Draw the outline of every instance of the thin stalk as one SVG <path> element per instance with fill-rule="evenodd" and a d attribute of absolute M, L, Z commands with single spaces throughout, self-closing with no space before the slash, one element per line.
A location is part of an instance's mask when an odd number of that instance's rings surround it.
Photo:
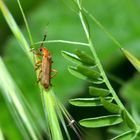
<path fill-rule="evenodd" d="M 137 124 L 136 123 L 133 119 L 131 115 L 129 113 L 125 108 L 124 106 L 118 97 L 116 93 L 112 87 L 104 71 L 103 67 L 97 54 L 95 50 L 94 46 L 90 37 L 90 35 L 86 24 L 84 20 L 83 15 L 81 11 L 82 9 L 79 3 L 79 0 L 77 0 L 77 2 L 79 5 L 80 9 L 79 14 L 80 20 L 86 35 L 89 45 L 89 47 L 95 59 L 99 69 L 106 85 L 110 91 L 113 97 L 116 102 L 120 107 L 121 109 L 126 111 L 127 115 L 131 121 L 135 124 L 136 128 L 138 128 Z"/>
<path fill-rule="evenodd" d="M 46 40 L 48 41 L 43 41 L 37 42 L 31 45 L 32 46 L 37 45 L 43 43 L 48 43 L 46 44 L 53 43 L 62 43 L 75 45 L 88 46 L 89 46 L 89 44 L 80 42 L 69 41 L 65 40 Z"/>
<path fill-rule="evenodd" d="M 17 0 L 17 2 L 19 6 L 21 12 L 25 23 L 28 34 L 29 35 L 30 43 L 33 44 L 33 41 L 32 36 L 30 31 L 29 26 L 24 13 L 23 9 L 21 5 L 20 0 Z"/>
<path fill-rule="evenodd" d="M 57 100 L 58 108 L 60 108 L 68 122 L 70 127 L 71 127 L 79 139 L 80 140 L 82 140 L 82 136 L 81 138 L 82 134 L 82 133 L 79 128 L 75 120 L 74 119 L 69 113 L 63 105 L 59 100 Z"/>

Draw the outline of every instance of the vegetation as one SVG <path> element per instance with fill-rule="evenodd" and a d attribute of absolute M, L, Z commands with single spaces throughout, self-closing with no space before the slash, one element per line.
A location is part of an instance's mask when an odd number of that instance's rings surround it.
<path fill-rule="evenodd" d="M 121 16 L 127 17 L 118 9 L 125 4 L 121 2 L 109 1 L 105 3 L 101 0 L 98 3 L 91 1 L 84 2 L 79 0 L 69 0 L 64 2 L 48 1 L 47 5 L 42 2 L 41 6 L 32 13 L 28 24 L 24 11 L 24 6 L 17 0 L 17 3 L 25 24 L 24 28 L 20 29 L 12 15 L 3 1 L 0 0 L 0 8 L 3 15 L 14 36 L 6 44 L 7 48 L 3 51 L 4 57 L 0 59 L 0 86 L 1 92 L 7 104 L 9 111 L 5 111 L 6 105 L 2 102 L 1 131 L 0 137 L 4 140 L 4 136 L 9 139 L 51 139 L 55 140 L 70 139 L 110 139 L 115 140 L 120 139 L 140 139 L 139 102 L 139 82 L 140 62 L 138 58 L 138 50 L 137 39 L 139 32 L 139 27 L 134 19 L 133 26 L 128 25 L 124 22 L 122 25 Z M 42 58 L 34 56 L 30 50 L 37 47 L 42 41 L 37 42 L 37 36 L 41 38 L 47 24 L 47 41 L 43 42 L 45 46 L 53 55 L 54 66 L 60 73 L 52 80 L 53 86 L 45 90 L 41 83 L 38 88 L 37 84 L 35 85 L 36 78 L 33 66 L 37 60 Z M 109 32 L 107 28 L 87 10 L 95 4 L 95 8 L 94 12 L 100 15 L 96 7 L 99 6 L 102 11 L 106 10 L 106 13 L 103 12 L 102 18 L 107 14 L 115 18 L 111 21 L 109 16 L 105 21 L 108 26 L 116 19 L 120 26 L 113 27 L 116 34 L 124 44 L 128 44 L 126 48 Z M 131 19 L 134 15 L 138 17 L 138 3 L 129 1 L 123 10 L 127 13 L 129 11 L 133 12 Z M 69 102 L 74 106 L 70 106 L 72 117 L 61 103 L 66 104 Z M 122 26 L 132 30 L 134 37 L 131 36 Z M 105 9 L 112 4 L 118 4 L 115 9 Z M 130 63 L 127 67 L 121 65 L 123 59 L 123 64 Z M 17 129 L 12 121 L 14 119 L 18 128 Z M 12 119 L 8 113 L 10 112 L 13 117 Z M 134 42 L 129 42 L 131 37 Z M 5 120 L 9 121 L 6 126 Z M 18 45 L 14 38 L 20 43 Z M 67 65 L 74 64 L 68 67 L 67 72 Z M 75 111 L 74 105 L 78 107 Z M 103 132 L 102 127 L 107 131 Z M 80 115 L 77 117 L 77 111 Z M 66 58 L 70 63 L 65 61 Z M 70 132 L 72 127 L 73 133 Z M 125 58 L 120 54 L 124 54 Z M 129 70 L 125 69 L 129 66 Z M 84 93 L 83 95 L 77 93 Z M 127 81 L 124 81 L 126 77 Z M 36 74 L 38 75 L 38 70 Z M 74 95 L 75 97 L 71 99 Z"/>

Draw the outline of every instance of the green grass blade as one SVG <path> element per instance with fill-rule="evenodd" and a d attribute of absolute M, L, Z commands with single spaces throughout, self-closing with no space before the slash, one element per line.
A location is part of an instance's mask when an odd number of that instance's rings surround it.
<path fill-rule="evenodd" d="M 68 140 L 71 140 L 67 127 L 66 123 L 65 122 L 63 115 L 66 117 L 67 121 L 68 121 L 67 117 L 68 118 L 70 117 L 66 114 L 64 112 L 63 108 L 65 108 L 62 104 L 57 97 L 53 94 L 53 96 L 52 96 L 55 102 L 56 110 L 60 120 L 62 124 L 66 134 Z M 66 110 L 67 109 L 65 109 L 65 110 Z"/>
<path fill-rule="evenodd" d="M 47 114 L 47 119 L 49 120 L 47 120 L 49 125 L 50 133 L 51 131 L 51 136 L 53 140 L 63 140 L 63 137 L 59 123 L 58 117 L 56 112 L 55 103 L 55 102 L 52 95 L 53 95 L 53 91 L 51 88 L 46 91 L 44 89 L 42 94 L 44 95 L 43 96 L 44 103 L 45 107 L 44 105 L 44 110 Z"/>
<path fill-rule="evenodd" d="M 73 129 L 73 130 L 79 139 L 80 140 L 82 140 L 82 135 L 83 135 L 77 123 L 67 110 L 61 102 L 57 99 L 56 102 L 57 100 L 56 105 L 59 106 L 60 109 L 68 122 L 68 126 Z"/>
<path fill-rule="evenodd" d="M 33 62 L 33 58 L 31 53 L 30 50 L 29 45 L 24 36 L 20 30 L 14 19 L 6 6 L 2 0 L 0 0 L 0 8 L 5 19 L 11 30 L 18 41 L 20 43 L 21 47 L 27 55 L 31 61 L 32 62 Z"/>
<path fill-rule="evenodd" d="M 38 138 L 38 134 L 37 134 L 33 124 L 30 119 L 29 114 L 26 109 L 24 104 L 20 97 L 21 92 L 17 87 L 9 74 L 1 58 L 0 59 L 0 80 L 1 78 L 0 83 L 0 88 L 2 91 L 4 97 L 7 101 L 10 107 L 14 109 L 13 112 L 17 112 L 15 113 L 18 114 L 19 117 L 22 122 L 25 126 L 28 131 L 28 132 L 32 138 L 32 139 L 37 140 L 38 140 L 40 136 Z"/>
<path fill-rule="evenodd" d="M 9 109 L 9 110 L 12 115 L 12 117 L 13 117 L 15 122 L 21 133 L 24 139 L 25 139 L 29 140 L 30 136 L 25 127 L 23 122 L 22 122 L 18 113 L 16 110 L 16 109 L 13 103 L 9 104 L 9 102 L 6 97 L 5 95 L 5 100 Z"/>

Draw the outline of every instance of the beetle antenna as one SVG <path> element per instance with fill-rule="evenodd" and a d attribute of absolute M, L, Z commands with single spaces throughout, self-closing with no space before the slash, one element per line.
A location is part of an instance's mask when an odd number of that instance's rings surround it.
<path fill-rule="evenodd" d="M 40 46 L 40 48 L 42 48 L 45 40 L 46 40 L 46 36 L 47 36 L 45 32 L 44 37 Z"/>

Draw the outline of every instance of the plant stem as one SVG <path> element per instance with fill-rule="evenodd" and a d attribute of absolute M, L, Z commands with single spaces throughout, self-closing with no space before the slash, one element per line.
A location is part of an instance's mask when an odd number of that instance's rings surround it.
<path fill-rule="evenodd" d="M 43 90 L 43 95 L 45 108 L 47 112 L 47 116 L 45 117 L 49 120 L 47 120 L 49 125 L 52 136 L 52 139 L 55 140 L 63 140 L 63 137 L 59 123 L 58 117 L 56 111 L 55 102 L 53 96 L 54 92 L 53 94 L 53 91 L 51 87 L 49 90 L 48 88 L 48 91 Z"/>
<path fill-rule="evenodd" d="M 33 44 L 33 41 L 32 36 L 30 31 L 29 26 L 24 13 L 23 9 L 21 5 L 20 0 L 17 0 L 17 2 L 19 6 L 21 12 L 25 23 L 28 34 L 29 35 L 30 43 Z"/>
<path fill-rule="evenodd" d="M 82 9 L 79 3 L 79 0 L 77 0 L 77 3 L 80 9 L 79 14 L 80 20 L 82 24 L 84 30 L 89 44 L 89 47 L 95 59 L 99 69 L 106 85 L 110 91 L 114 99 L 121 109 L 126 111 L 127 116 L 135 125 L 137 129 L 139 127 L 133 119 L 131 115 L 129 113 L 125 108 L 124 106 L 118 97 L 116 93 L 112 87 L 104 71 L 103 67 L 97 54 L 91 39 L 87 25 L 85 22 L 82 12 Z"/>
<path fill-rule="evenodd" d="M 122 46 L 119 41 L 117 41 L 113 35 L 109 32 L 107 30 L 96 18 L 85 9 L 83 7 L 83 11 L 94 21 L 101 30 L 105 32 L 110 39 L 116 44 L 118 48 L 122 48 Z"/>
<path fill-rule="evenodd" d="M 46 44 L 53 43 L 63 43 L 76 45 L 87 46 L 89 46 L 89 44 L 80 42 L 77 42 L 65 40 L 46 40 L 48 41 L 43 41 L 37 42 L 31 45 L 32 46 L 43 43 L 48 43 Z"/>

